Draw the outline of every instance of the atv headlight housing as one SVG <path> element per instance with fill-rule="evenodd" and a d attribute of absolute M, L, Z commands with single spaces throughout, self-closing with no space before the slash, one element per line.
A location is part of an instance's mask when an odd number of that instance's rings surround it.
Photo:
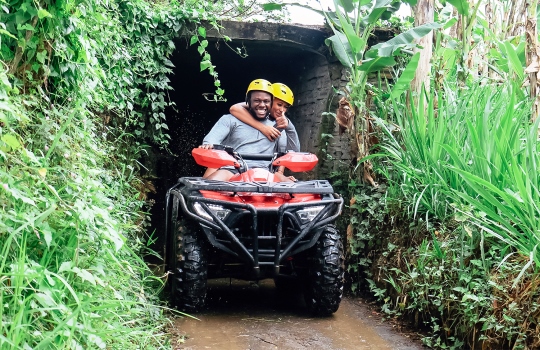
<path fill-rule="evenodd" d="M 311 206 L 313 207 L 308 207 L 304 209 L 300 210 L 297 211 L 296 214 L 302 224 L 305 224 L 312 221 L 321 211 L 326 206 Z"/>
<path fill-rule="evenodd" d="M 227 209 L 220 205 L 212 204 L 207 204 L 208 207 L 212 213 L 218 217 L 218 219 L 223 220 L 228 216 L 231 211 L 231 210 Z M 193 206 L 194 209 L 197 214 L 206 219 L 210 221 L 213 221 L 213 219 L 206 211 L 199 202 L 196 202 Z"/>

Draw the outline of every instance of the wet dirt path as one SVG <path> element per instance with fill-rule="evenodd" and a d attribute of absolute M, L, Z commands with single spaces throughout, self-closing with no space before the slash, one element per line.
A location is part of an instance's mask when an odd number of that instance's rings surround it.
<path fill-rule="evenodd" d="M 419 350 L 422 346 L 394 330 L 390 324 L 381 322 L 378 317 L 374 317 L 369 309 L 357 299 L 344 298 L 339 309 L 331 318 L 311 318 L 307 312 L 300 293 L 296 291 L 283 292 L 276 290 L 272 280 L 264 280 L 257 286 L 244 281 L 223 279 L 209 281 L 208 302 L 208 310 L 196 315 L 199 320 L 187 318 L 178 318 L 175 323 L 173 333 L 178 337 L 173 340 L 173 349 L 229 349 L 233 350 L 242 349 L 264 350 L 269 349 L 341 349 L 345 350 L 354 349 L 362 350 L 366 349 Z"/>

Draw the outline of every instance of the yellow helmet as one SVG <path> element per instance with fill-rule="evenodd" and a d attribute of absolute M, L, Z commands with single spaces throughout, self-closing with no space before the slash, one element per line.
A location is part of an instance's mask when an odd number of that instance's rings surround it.
<path fill-rule="evenodd" d="M 262 79 L 256 79 L 251 82 L 248 87 L 246 94 L 246 98 L 250 91 L 263 91 L 268 93 L 273 94 L 272 85 L 269 81 Z"/>
<path fill-rule="evenodd" d="M 272 86 L 272 93 L 274 97 L 284 101 L 288 103 L 288 104 L 292 106 L 294 101 L 294 96 L 291 89 L 286 85 L 281 83 L 273 83 Z"/>

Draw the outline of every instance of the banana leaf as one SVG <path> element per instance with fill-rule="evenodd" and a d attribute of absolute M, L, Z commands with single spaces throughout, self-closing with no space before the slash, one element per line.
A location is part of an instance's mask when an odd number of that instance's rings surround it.
<path fill-rule="evenodd" d="M 375 58 L 369 59 L 362 62 L 362 63 L 358 68 L 358 70 L 367 72 L 367 73 L 379 71 L 386 67 L 392 66 L 396 63 L 393 57 L 377 57 Z"/>
<path fill-rule="evenodd" d="M 336 31 L 334 35 L 329 38 L 325 40 L 326 45 L 330 47 L 343 66 L 350 68 L 352 68 L 353 64 L 355 61 L 353 52 L 349 43 L 346 35 L 340 32 Z"/>
<path fill-rule="evenodd" d="M 441 24 L 433 22 L 435 23 L 428 23 L 409 30 L 391 39 L 386 42 L 375 45 L 366 53 L 366 58 L 373 58 L 381 56 L 386 57 L 393 56 L 398 49 L 413 49 L 416 45 L 415 40 L 423 37 L 429 33 L 432 30 L 440 28 Z"/>
<path fill-rule="evenodd" d="M 409 89 L 411 83 L 415 76 L 416 70 L 418 66 L 420 55 L 419 51 L 412 56 L 412 57 L 405 69 L 398 79 L 394 85 L 392 90 L 390 94 L 391 98 L 396 99 L 405 91 Z"/>

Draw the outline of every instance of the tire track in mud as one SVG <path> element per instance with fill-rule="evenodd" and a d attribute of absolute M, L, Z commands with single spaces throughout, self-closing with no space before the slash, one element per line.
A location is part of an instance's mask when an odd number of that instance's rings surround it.
<path fill-rule="evenodd" d="M 222 279 L 209 281 L 208 308 L 205 312 L 195 315 L 199 320 L 187 318 L 178 318 L 175 323 L 173 333 L 180 336 L 173 341 L 173 349 L 199 350 L 204 349 L 251 349 L 255 350 L 280 349 L 305 349 L 316 350 L 320 349 L 365 350 L 375 349 L 410 350 L 422 349 L 421 344 L 417 343 L 393 330 L 391 325 L 377 321 L 365 306 L 360 305 L 356 299 L 344 298 L 339 309 L 333 316 L 326 318 L 311 318 L 307 312 L 300 293 L 293 290 L 278 291 L 271 280 L 265 280 L 256 285 L 243 281 Z"/>

